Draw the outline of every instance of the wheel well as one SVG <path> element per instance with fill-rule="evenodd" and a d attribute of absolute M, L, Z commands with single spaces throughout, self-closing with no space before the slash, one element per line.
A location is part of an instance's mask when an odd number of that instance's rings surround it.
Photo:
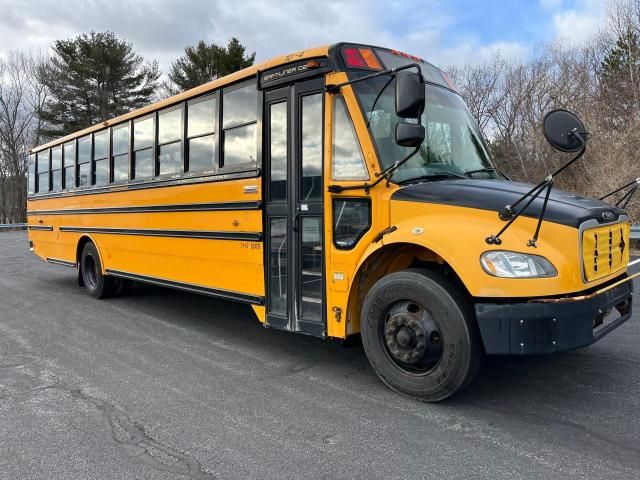
<path fill-rule="evenodd" d="M 436 271 L 447 277 L 458 286 L 464 294 L 470 297 L 468 291 L 457 274 L 445 260 L 436 253 L 424 247 L 415 244 L 397 243 L 385 246 L 373 253 L 360 267 L 354 278 L 350 292 L 347 311 L 348 327 L 348 334 L 354 334 L 360 332 L 360 320 L 361 308 L 368 291 L 380 278 L 391 273 L 411 268 L 423 268 Z"/>

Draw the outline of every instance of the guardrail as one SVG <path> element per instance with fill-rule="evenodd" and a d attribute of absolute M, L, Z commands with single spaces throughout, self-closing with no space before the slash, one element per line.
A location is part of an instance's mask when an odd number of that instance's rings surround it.
<path fill-rule="evenodd" d="M 27 229 L 27 224 L 25 223 L 21 223 L 19 224 L 0 224 L 0 230 L 2 230 Z"/>
<path fill-rule="evenodd" d="M 640 224 L 636 224 L 631 226 L 630 238 L 634 240 L 640 240 Z"/>

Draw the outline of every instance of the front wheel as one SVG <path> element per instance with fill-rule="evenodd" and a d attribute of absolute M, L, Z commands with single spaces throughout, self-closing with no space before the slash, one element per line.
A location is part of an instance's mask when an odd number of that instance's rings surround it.
<path fill-rule="evenodd" d="M 468 301 L 456 286 L 441 275 L 427 270 L 411 269 L 390 274 L 379 280 L 369 291 L 363 305 L 361 321 L 361 332 L 364 349 L 373 368 L 384 383 L 397 392 L 422 401 L 435 402 L 445 399 L 462 389 L 471 381 L 477 372 L 482 358 L 482 349 L 473 311 Z"/>

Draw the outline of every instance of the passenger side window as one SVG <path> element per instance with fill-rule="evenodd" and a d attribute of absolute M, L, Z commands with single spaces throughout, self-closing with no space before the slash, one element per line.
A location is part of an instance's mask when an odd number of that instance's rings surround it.
<path fill-rule="evenodd" d="M 28 158 L 28 194 L 31 195 L 36 192 L 36 165 L 35 154 L 31 154 Z"/>
<path fill-rule="evenodd" d="M 37 153 L 37 165 L 38 179 L 37 192 L 42 193 L 50 191 L 50 173 L 49 156 L 50 150 L 46 149 Z"/>
<path fill-rule="evenodd" d="M 158 171 L 159 175 L 165 175 L 179 173 L 183 172 L 182 161 L 183 114 L 183 110 L 182 105 L 177 108 L 173 107 L 159 112 L 158 117 Z"/>
<path fill-rule="evenodd" d="M 77 176 L 78 180 L 78 187 L 85 187 L 91 185 L 91 138 L 89 135 L 78 140 L 78 156 L 77 160 L 78 166 L 78 172 Z"/>
<path fill-rule="evenodd" d="M 98 186 L 105 185 L 109 182 L 108 141 L 108 132 L 107 130 L 94 134 L 93 168 L 94 175 L 92 184 Z"/>
<path fill-rule="evenodd" d="M 62 148 L 60 145 L 59 147 L 53 148 L 51 152 L 52 191 L 60 191 L 62 187 Z"/>
<path fill-rule="evenodd" d="M 112 128 L 112 182 L 115 183 L 120 183 L 127 182 L 129 178 L 129 143 L 130 139 L 129 130 L 129 124 L 127 123 L 123 125 Z"/>
<path fill-rule="evenodd" d="M 345 102 L 342 96 L 336 96 L 334 103 L 333 116 L 333 129 L 332 136 L 333 140 L 332 157 L 332 176 L 333 180 L 368 180 L 369 177 L 360 147 L 354 127 L 349 117 Z"/>
<path fill-rule="evenodd" d="M 137 180 L 147 178 L 152 178 L 155 173 L 153 154 L 155 139 L 154 119 L 152 115 L 146 118 L 134 121 L 134 142 L 133 165 L 133 172 L 132 177 Z"/>
<path fill-rule="evenodd" d="M 216 166 L 216 139 L 215 137 L 217 120 L 216 97 L 208 96 L 188 103 L 187 110 L 187 115 L 188 119 L 187 124 L 188 161 L 186 167 L 189 172 L 206 171 L 214 171 Z"/>
<path fill-rule="evenodd" d="M 371 225 L 371 204 L 369 199 L 344 199 L 340 198 L 333 201 L 333 235 L 334 245 L 339 249 L 345 250 L 353 248 L 359 240 L 369 229 Z"/>
<path fill-rule="evenodd" d="M 76 163 L 75 154 L 75 141 L 64 144 L 63 149 L 63 188 L 67 190 L 75 187 L 75 167 Z"/>
<path fill-rule="evenodd" d="M 256 137 L 257 123 L 257 96 L 256 83 L 229 91 L 225 91 L 223 95 L 223 136 L 224 142 L 222 167 L 247 164 L 255 165 L 257 161 L 257 141 Z"/>

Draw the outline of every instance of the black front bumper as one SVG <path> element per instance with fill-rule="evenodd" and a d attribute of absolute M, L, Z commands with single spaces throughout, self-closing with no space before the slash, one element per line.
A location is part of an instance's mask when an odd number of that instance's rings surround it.
<path fill-rule="evenodd" d="M 554 303 L 528 302 L 504 304 L 490 303 L 476 303 L 475 308 L 477 319 L 484 345 L 487 354 L 520 355 L 540 354 L 571 350 L 591 344 L 619 326 L 631 317 L 632 309 L 632 282 L 628 281 L 601 294 L 587 299 Z M 619 316 L 611 321 L 606 320 L 602 325 L 598 325 L 608 312 L 617 310 Z"/>

